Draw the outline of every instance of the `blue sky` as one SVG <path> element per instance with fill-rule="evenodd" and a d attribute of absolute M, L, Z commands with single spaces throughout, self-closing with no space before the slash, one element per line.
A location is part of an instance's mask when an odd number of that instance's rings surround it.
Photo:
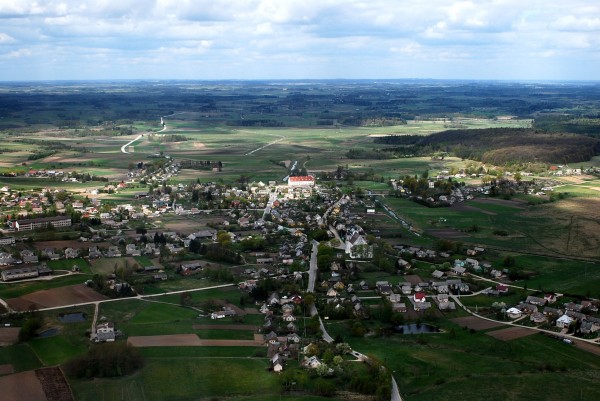
<path fill-rule="evenodd" d="M 0 81 L 84 79 L 271 79 L 388 78 L 483 79 L 519 80 L 600 80 L 600 0 L 498 0 L 464 1 L 430 0 L 93 0 L 0 0 Z"/>

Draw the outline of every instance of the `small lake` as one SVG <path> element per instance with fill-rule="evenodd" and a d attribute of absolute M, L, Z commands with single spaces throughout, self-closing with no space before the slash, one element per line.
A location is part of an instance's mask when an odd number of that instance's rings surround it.
<path fill-rule="evenodd" d="M 61 314 L 58 316 L 58 320 L 62 323 L 77 323 L 86 321 L 85 314 L 81 312 L 76 312 L 78 313 Z"/>
<path fill-rule="evenodd" d="M 59 333 L 59 329 L 57 328 L 51 328 L 47 329 L 37 335 L 38 338 L 44 338 L 51 337 L 58 334 Z"/>
<path fill-rule="evenodd" d="M 413 334 L 434 333 L 438 333 L 441 331 L 437 327 L 427 324 L 406 324 L 404 325 L 399 325 L 394 327 L 394 332 L 401 334 Z"/>

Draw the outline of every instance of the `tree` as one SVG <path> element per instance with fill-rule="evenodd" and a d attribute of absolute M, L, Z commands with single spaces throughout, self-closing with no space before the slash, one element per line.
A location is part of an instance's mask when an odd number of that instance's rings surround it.
<path fill-rule="evenodd" d="M 220 231 L 217 235 L 217 242 L 222 246 L 229 246 L 231 243 L 231 237 L 229 233 L 225 231 Z"/>

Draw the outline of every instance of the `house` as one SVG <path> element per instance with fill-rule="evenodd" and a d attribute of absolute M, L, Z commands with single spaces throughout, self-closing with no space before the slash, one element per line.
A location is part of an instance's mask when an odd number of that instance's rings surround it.
<path fill-rule="evenodd" d="M 496 287 L 496 291 L 501 294 L 506 294 L 509 290 L 508 286 L 504 284 L 498 284 Z"/>
<path fill-rule="evenodd" d="M 574 321 L 574 319 L 565 314 L 558 318 L 555 323 L 556 327 L 564 329 L 564 328 L 568 328 Z"/>
<path fill-rule="evenodd" d="M 358 286 L 360 290 L 369 290 L 369 286 L 367 282 L 363 280 L 359 283 L 359 285 Z"/>
<path fill-rule="evenodd" d="M 326 292 L 327 297 L 337 297 L 338 293 L 335 289 L 331 288 L 327 291 L 327 294 Z"/>
<path fill-rule="evenodd" d="M 377 291 L 378 291 L 380 295 L 388 295 L 392 293 L 392 287 L 388 281 L 377 281 L 376 284 Z"/>
<path fill-rule="evenodd" d="M 510 307 L 506 312 L 507 316 L 512 319 L 516 319 L 521 317 L 522 315 L 522 314 L 521 310 L 513 307 Z"/>
<path fill-rule="evenodd" d="M 283 366 L 284 362 L 282 357 L 281 357 L 279 353 L 276 353 L 271 359 L 271 365 L 274 372 L 279 373 L 283 370 Z"/>
<path fill-rule="evenodd" d="M 223 310 L 211 313 L 211 319 L 221 319 L 227 317 L 235 316 L 236 314 L 236 312 L 234 310 L 230 309 L 225 309 Z"/>
<path fill-rule="evenodd" d="M 466 268 L 461 266 L 454 266 L 451 271 L 457 275 L 465 275 L 466 273 Z"/>
<path fill-rule="evenodd" d="M 353 259 L 359 258 L 362 259 L 371 259 L 373 256 L 373 247 L 369 245 L 365 238 L 357 231 L 355 231 L 350 237 L 346 239 L 345 248 L 345 253 L 349 255 Z"/>
<path fill-rule="evenodd" d="M 42 252 L 42 254 L 46 256 L 49 260 L 56 260 L 60 259 L 60 255 L 55 252 L 54 248 L 45 248 Z"/>
<path fill-rule="evenodd" d="M 531 321 L 536 324 L 540 324 L 545 322 L 547 321 L 547 317 L 541 312 L 535 312 L 530 315 L 530 321 Z"/>
<path fill-rule="evenodd" d="M 549 294 L 545 294 L 544 299 L 546 300 L 547 304 L 549 304 L 553 303 L 557 301 L 557 297 L 556 294 L 552 293 L 547 293 Z"/>
<path fill-rule="evenodd" d="M 444 272 L 440 271 L 436 269 L 432 274 L 432 277 L 436 279 L 440 279 L 444 276 Z"/>
<path fill-rule="evenodd" d="M 107 253 L 107 257 L 121 257 L 121 253 L 118 247 L 116 246 L 110 246 L 108 249 Z"/>
<path fill-rule="evenodd" d="M 593 313 L 597 313 L 598 311 L 598 306 L 594 303 L 588 300 L 585 300 L 581 302 L 582 310 L 586 310 Z"/>
<path fill-rule="evenodd" d="M 295 316 L 291 314 L 288 314 L 283 316 L 283 320 L 287 322 L 293 322 L 297 320 Z"/>
<path fill-rule="evenodd" d="M 34 263 L 38 263 L 39 259 L 37 255 L 32 251 L 27 249 L 20 252 L 21 259 L 23 260 L 23 263 L 27 264 Z"/>
<path fill-rule="evenodd" d="M 415 312 L 416 311 L 420 311 L 425 310 L 431 308 L 431 303 L 429 302 L 416 302 L 413 304 Z"/>
<path fill-rule="evenodd" d="M 527 296 L 526 300 L 525 302 L 533 305 L 542 306 L 546 304 L 546 300 L 543 298 L 541 298 L 533 296 Z"/>
<path fill-rule="evenodd" d="M 134 244 L 127 244 L 125 250 L 126 255 L 133 256 L 141 256 L 141 250 L 137 249 L 136 245 Z"/>
<path fill-rule="evenodd" d="M 518 306 L 518 307 L 522 312 L 528 314 L 528 315 L 539 312 L 538 311 L 538 309 L 536 305 L 529 304 L 527 303 L 523 303 Z"/>
<path fill-rule="evenodd" d="M 502 272 L 498 270 L 492 269 L 489 274 L 493 278 L 500 278 L 502 276 Z"/>
<path fill-rule="evenodd" d="M 88 249 L 88 253 L 89 253 L 88 257 L 91 259 L 102 257 L 102 254 L 97 246 L 93 246 Z"/>
<path fill-rule="evenodd" d="M 280 303 L 280 299 L 278 294 L 279 293 L 275 292 L 271 294 L 268 299 L 267 302 L 268 305 L 276 305 Z"/>
<path fill-rule="evenodd" d="M 411 264 L 407 261 L 401 258 L 397 260 L 398 268 L 403 269 L 409 269 L 411 268 Z"/>
<path fill-rule="evenodd" d="M 0 237 L 0 245 L 14 245 L 15 243 L 15 237 Z"/>
<path fill-rule="evenodd" d="M 412 288 L 410 284 L 406 285 L 403 285 L 401 288 L 402 293 L 405 295 L 410 295 L 412 292 Z"/>
<path fill-rule="evenodd" d="M 315 369 L 322 365 L 322 363 L 319 359 L 319 358 L 315 356 L 310 356 L 312 357 L 306 358 L 306 356 L 302 364 L 305 367 L 311 369 Z"/>
<path fill-rule="evenodd" d="M 582 323 L 580 329 L 581 333 L 585 334 L 589 334 L 594 333 L 600 330 L 600 319 L 591 317 L 586 320 L 586 321 Z"/>
<path fill-rule="evenodd" d="M 547 317 L 557 318 L 563 315 L 563 311 L 557 308 L 545 307 L 543 310 L 544 315 L 549 316 Z"/>
<path fill-rule="evenodd" d="M 115 337 L 114 324 L 111 322 L 107 322 L 96 325 L 96 333 L 94 338 L 93 336 L 93 341 L 98 342 L 115 342 Z"/>
<path fill-rule="evenodd" d="M 65 258 L 68 259 L 74 259 L 79 257 L 79 252 L 77 249 L 71 248 L 70 247 L 65 249 Z"/>
<path fill-rule="evenodd" d="M 423 292 L 417 292 L 413 295 L 413 299 L 415 303 L 427 302 L 426 301 L 426 294 Z"/>

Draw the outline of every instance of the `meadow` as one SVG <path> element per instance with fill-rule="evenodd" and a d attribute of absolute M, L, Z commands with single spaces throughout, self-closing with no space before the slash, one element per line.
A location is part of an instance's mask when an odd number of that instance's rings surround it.
<path fill-rule="evenodd" d="M 354 348 L 368 355 L 374 356 L 394 373 L 403 397 L 409 400 L 442 400 L 457 396 L 464 400 L 490 399 L 499 401 L 509 399 L 558 400 L 562 399 L 577 400 L 581 396 L 585 399 L 591 399 L 600 389 L 593 375 L 586 373 L 600 368 L 597 356 L 576 349 L 543 335 L 538 334 L 506 342 L 494 339 L 482 332 L 472 332 L 451 323 L 439 320 L 432 323 L 445 331 L 440 334 L 404 335 L 393 335 L 389 337 L 344 338 Z M 347 331 L 345 323 L 328 322 L 327 329 L 331 335 L 343 334 Z M 574 380 L 583 393 L 561 394 L 561 388 L 570 387 Z"/>

